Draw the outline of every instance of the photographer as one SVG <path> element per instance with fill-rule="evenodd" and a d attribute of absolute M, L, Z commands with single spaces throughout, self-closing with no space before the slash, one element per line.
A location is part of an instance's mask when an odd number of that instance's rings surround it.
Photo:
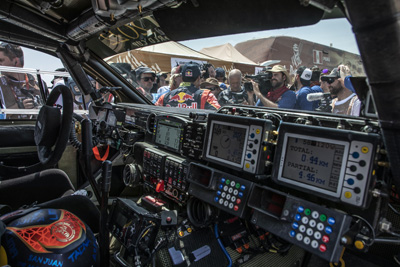
<path fill-rule="evenodd" d="M 32 75 L 28 75 L 24 73 L 7 72 L 3 72 L 0 80 L 1 96 L 1 100 L 2 108 L 15 109 L 30 109 L 37 108 L 41 105 L 40 90 L 36 81 Z M 3 42 L 0 45 L 0 66 L 20 67 L 22 68 L 24 64 L 24 55 L 20 46 L 19 46 Z"/>
<path fill-rule="evenodd" d="M 254 94 L 257 96 L 258 100 L 256 106 L 262 106 L 278 108 L 285 108 L 290 109 L 294 108 L 296 101 L 296 96 L 294 92 L 289 90 L 287 86 L 289 81 L 289 75 L 285 67 L 281 65 L 272 66 L 274 67 L 266 72 L 272 72 L 272 76 L 270 82 L 270 87 L 266 90 L 260 90 L 258 82 L 252 82 L 254 90 Z M 264 91 L 263 93 L 260 91 Z"/>
<path fill-rule="evenodd" d="M 233 69 L 233 70 L 229 72 L 228 79 L 229 85 L 228 89 L 221 92 L 218 97 L 218 101 L 221 106 L 232 104 L 237 104 L 254 105 L 255 101 L 254 100 L 254 93 L 245 90 L 241 87 L 242 81 L 242 75 L 241 71 L 237 69 Z"/>
<path fill-rule="evenodd" d="M 214 66 L 210 63 L 207 63 L 202 65 L 201 76 L 201 82 L 204 82 L 206 79 L 211 78 L 215 78 L 216 74 Z"/>

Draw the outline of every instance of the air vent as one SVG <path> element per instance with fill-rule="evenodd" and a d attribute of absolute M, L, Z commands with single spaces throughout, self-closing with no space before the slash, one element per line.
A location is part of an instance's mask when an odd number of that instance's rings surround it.
<path fill-rule="evenodd" d="M 148 133 L 152 135 L 154 130 L 156 114 L 155 113 L 151 113 L 148 117 L 147 119 L 146 128 Z"/>
<path fill-rule="evenodd" d="M 126 165 L 125 165 L 123 173 L 123 181 L 125 185 L 125 186 L 129 186 L 132 187 L 138 184 L 139 182 L 138 170 L 136 165 L 134 164 L 128 164 Z"/>

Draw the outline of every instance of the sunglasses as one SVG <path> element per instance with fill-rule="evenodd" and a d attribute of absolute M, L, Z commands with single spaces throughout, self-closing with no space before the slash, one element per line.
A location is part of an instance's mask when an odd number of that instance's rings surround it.
<path fill-rule="evenodd" d="M 329 84 L 330 84 L 334 83 L 337 79 L 338 78 L 330 78 L 325 81 Z"/>
<path fill-rule="evenodd" d="M 143 77 L 145 78 L 140 78 L 142 79 L 146 82 L 150 81 L 154 82 L 155 80 L 155 78 L 153 77 Z"/>

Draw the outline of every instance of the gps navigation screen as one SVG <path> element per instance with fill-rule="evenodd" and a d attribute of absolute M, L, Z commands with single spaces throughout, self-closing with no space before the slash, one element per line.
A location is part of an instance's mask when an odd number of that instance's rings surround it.
<path fill-rule="evenodd" d="M 155 143 L 172 149 L 176 151 L 179 149 L 179 141 L 181 134 L 181 128 L 179 127 L 179 123 L 177 123 L 166 121 L 160 121 L 157 126 L 156 134 Z"/>
<path fill-rule="evenodd" d="M 331 143 L 318 140 L 303 139 L 301 138 L 291 136 L 287 136 L 287 140 L 282 172 L 282 177 L 303 184 L 307 184 L 336 193 L 339 185 L 345 148 L 345 144 Z"/>
<path fill-rule="evenodd" d="M 243 156 L 245 149 L 245 143 L 247 131 L 247 127 L 241 127 L 233 126 L 228 123 L 220 122 L 214 122 L 212 127 L 211 138 L 209 149 L 208 157 L 214 158 L 218 160 L 226 162 L 237 166 L 241 166 L 243 162 Z"/>

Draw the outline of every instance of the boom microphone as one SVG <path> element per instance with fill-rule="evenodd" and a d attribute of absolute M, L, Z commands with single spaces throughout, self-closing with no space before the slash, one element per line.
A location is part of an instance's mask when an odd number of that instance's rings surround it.
<path fill-rule="evenodd" d="M 330 93 L 311 93 L 307 95 L 307 100 L 310 102 L 319 100 L 323 99 L 328 96 L 330 96 Z"/>

